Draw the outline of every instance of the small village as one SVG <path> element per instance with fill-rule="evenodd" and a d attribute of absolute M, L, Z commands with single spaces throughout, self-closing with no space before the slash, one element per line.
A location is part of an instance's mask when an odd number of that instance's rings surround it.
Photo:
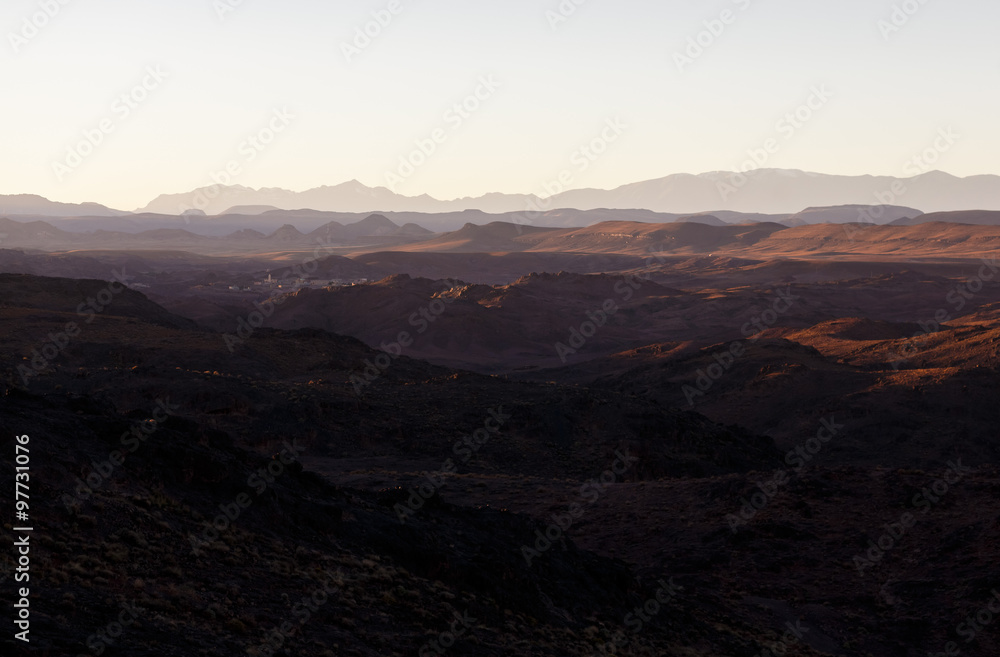
<path fill-rule="evenodd" d="M 199 286 L 203 289 L 231 292 L 256 292 L 267 291 L 272 293 L 277 291 L 292 292 L 302 289 L 318 289 L 334 287 L 346 287 L 368 283 L 370 279 L 364 278 L 343 279 L 337 278 L 332 279 L 293 277 L 275 278 L 272 274 L 268 274 L 267 278 L 252 281 L 252 285 L 242 285 L 229 282 L 221 282 Z M 142 284 L 136 284 L 130 287 L 137 287 Z"/>
<path fill-rule="evenodd" d="M 267 278 L 259 281 L 254 282 L 253 286 L 271 290 L 277 289 L 286 290 L 294 290 L 304 288 L 345 287 L 369 282 L 368 278 L 344 279 L 328 279 L 295 277 L 275 278 L 269 273 Z"/>

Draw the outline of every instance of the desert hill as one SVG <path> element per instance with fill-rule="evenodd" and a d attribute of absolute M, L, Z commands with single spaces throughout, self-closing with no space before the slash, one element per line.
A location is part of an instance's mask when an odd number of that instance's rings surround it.
<path fill-rule="evenodd" d="M 781 222 L 787 225 L 792 226 L 829 223 L 865 223 L 886 224 L 895 223 L 905 226 L 910 219 L 922 216 L 923 212 L 917 209 L 900 206 L 874 205 L 843 205 L 831 207 L 811 207 L 793 215 Z"/>
<path fill-rule="evenodd" d="M 1000 227 L 988 226 L 972 226 L 946 222 L 935 222 L 909 226 L 880 226 L 864 224 L 801 226 L 778 232 L 758 242 L 744 253 L 751 257 L 809 257 L 844 258 L 865 257 L 884 260 L 898 258 L 926 259 L 930 260 L 967 259 L 974 260 L 993 255 L 1000 246 Z"/>
<path fill-rule="evenodd" d="M 483 226 L 467 225 L 461 230 L 418 243 L 399 247 L 400 251 L 446 252 L 451 251 L 474 252 L 511 252 L 524 251 L 562 253 L 614 253 L 634 255 L 648 255 L 652 252 L 685 253 L 700 253 L 730 247 L 734 244 L 749 245 L 773 232 L 788 228 L 779 224 L 765 223 L 736 226 L 686 222 L 663 224 L 611 221 L 584 228 L 564 229 L 540 228 L 497 222 Z"/>
<path fill-rule="evenodd" d="M 100 280 L 72 279 L 45 279 L 30 275 L 0 274 L 0 305 L 9 309 L 73 312 L 77 319 L 70 317 L 66 321 L 75 321 L 81 328 L 92 323 L 98 314 L 120 318 L 129 318 L 158 326 L 191 330 L 197 329 L 195 323 L 185 318 L 171 314 L 139 293 L 125 287 L 119 282 L 110 283 Z M 33 313 L 23 313 L 29 316 Z"/>
<path fill-rule="evenodd" d="M 996 226 L 1000 224 L 1000 212 L 982 211 L 945 212 L 937 212 L 909 218 L 899 219 L 893 222 L 894 225 L 916 225 L 934 222 L 943 222 L 972 225 Z"/>
<path fill-rule="evenodd" d="M 67 251 L 85 249 L 115 249 L 129 251 L 170 249 L 187 251 L 202 255 L 230 256 L 267 254 L 289 249 L 307 253 L 314 251 L 342 247 L 346 250 L 364 248 L 379 248 L 422 241 L 434 234 L 412 223 L 402 228 L 382 215 L 372 215 L 354 224 L 345 225 L 330 221 L 307 234 L 290 222 L 264 232 L 243 226 L 230 231 L 236 224 L 214 224 L 213 231 L 226 231 L 216 235 L 203 235 L 188 230 L 183 223 L 171 222 L 172 226 L 136 231 L 136 220 L 129 219 L 124 231 L 98 229 L 79 232 L 64 230 L 44 221 L 22 222 L 0 217 L 0 245 L 10 248 L 16 247 L 49 251 Z M 92 224 L 74 221 L 70 226 L 77 230 Z"/>

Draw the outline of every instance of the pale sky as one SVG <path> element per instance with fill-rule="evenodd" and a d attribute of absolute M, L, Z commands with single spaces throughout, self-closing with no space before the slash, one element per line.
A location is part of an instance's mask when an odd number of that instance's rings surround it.
<path fill-rule="evenodd" d="M 396 182 L 395 192 L 447 199 L 496 191 L 545 195 L 544 184 L 570 170 L 573 187 L 608 187 L 675 174 L 735 169 L 771 137 L 780 145 L 765 165 L 837 174 L 906 175 L 908 160 L 932 146 L 939 129 L 950 128 L 961 137 L 933 166 L 956 175 L 1000 174 L 1000 83 L 1000 3 L 990 0 L 713 0 L 705 2 L 662 0 L 562 0 L 576 11 L 553 27 L 561 0 L 369 0 L 353 2 L 289 0 L 4 0 L 0 5 L 0 86 L 3 90 L 0 193 L 33 193 L 64 202 L 94 201 L 130 211 L 163 193 L 186 192 L 212 183 L 211 173 L 234 163 L 233 184 L 301 190 L 353 180 L 381 187 L 418 140 L 441 139 L 422 164 Z M 350 62 L 342 49 L 372 17 L 374 11 L 392 19 Z M 727 9 L 729 24 L 701 36 L 705 50 L 680 70 L 674 57 Z M 778 122 L 808 100 L 816 87 L 832 93 L 793 131 Z M 593 160 L 573 154 L 603 133 L 616 138 Z M 897 31 L 886 32 L 895 4 L 916 10 Z M 281 129 L 267 145 L 246 140 L 270 125 Z M 465 116 L 445 113 L 479 91 Z M 627 126 L 620 135 L 603 129 L 614 119 Z M 128 104 L 118 99 L 145 82 Z M 480 79 L 495 80 L 497 88 L 481 86 Z M 80 145 L 89 133 L 98 146 Z M 237 6 L 220 18 L 219 7 Z"/>

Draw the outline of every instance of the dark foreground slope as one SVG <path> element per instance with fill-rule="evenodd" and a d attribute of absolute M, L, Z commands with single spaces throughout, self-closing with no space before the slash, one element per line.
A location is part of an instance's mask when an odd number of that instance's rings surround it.
<path fill-rule="evenodd" d="M 112 302 L 65 345 L 59 335 L 77 316 L 78 296 L 98 295 L 106 283 L 8 276 L 0 281 L 0 356 L 5 376 L 0 411 L 3 454 L 14 454 L 14 436 L 31 436 L 32 647 L 46 655 L 97 653 L 140 655 L 271 655 L 264 643 L 271 635 L 280 655 L 404 655 L 458 636 L 454 655 L 588 655 L 624 628 L 628 613 L 660 594 L 658 620 L 628 638 L 635 654 L 752 654 L 776 629 L 731 617 L 713 592 L 668 573 L 639 572 L 625 562 L 578 549 L 570 540 L 554 535 L 551 549 L 535 542 L 547 523 L 496 504 L 449 503 L 435 493 L 403 513 L 426 470 L 445 492 L 472 476 L 582 482 L 619 470 L 597 490 L 664 476 L 736 473 L 775 465 L 778 454 L 769 440 L 628 397 L 454 372 L 403 359 L 359 390 L 351 382 L 377 354 L 356 340 L 315 331 L 261 332 L 230 352 L 221 335 L 194 329 L 132 292 L 120 309 Z M 367 491 L 336 487 L 337 464 L 365 461 L 407 465 L 392 485 Z M 503 426 L 468 462 L 453 447 L 492 418 L 500 416 Z M 52 343 L 60 351 L 27 377 L 17 369 Z M 3 470 L 0 503 L 11 506 L 12 470 Z M 7 568 L 0 595 L 7 610 L 16 601 Z M 11 556 L 15 539 L 6 526 L 0 551 Z M 312 471 L 312 462 L 327 466 L 323 475 Z M 541 549 L 526 560 L 525 545 Z"/>
<path fill-rule="evenodd" d="M 764 654 L 918 657 L 960 646 L 962 655 L 994 656 L 1000 647 L 1000 625 L 981 621 L 970 640 L 966 617 L 977 616 L 1000 587 L 1000 477 L 987 449 L 967 458 L 961 449 L 933 467 L 900 467 L 906 450 L 881 449 L 849 466 L 824 463 L 851 431 L 839 426 L 832 440 L 811 442 L 821 422 L 791 448 L 735 426 L 718 426 L 696 413 L 676 411 L 649 391 L 665 379 L 653 366 L 635 372 L 639 388 L 510 381 L 382 355 L 356 340 L 316 330 L 258 330 L 238 344 L 190 325 L 136 295 L 120 308 L 111 303 L 30 377 L 17 371 L 73 320 L 81 298 L 99 294 L 105 283 L 19 277 L 0 279 L 0 300 L 30 288 L 33 294 L 0 306 L 0 356 L 4 378 L 0 400 L 0 451 L 9 462 L 15 434 L 31 436 L 32 646 L 42 655 L 95 654 L 110 629 L 104 655 L 604 655 L 607 641 L 621 638 L 618 654 L 747 657 Z M 832 338 L 874 329 L 855 325 L 803 329 L 772 340 L 811 368 L 862 368 L 872 351 L 852 352 Z M 747 405 L 746 416 L 759 426 L 782 408 L 773 395 Z M 15 602 L 9 562 L 0 576 L 0 604 L 10 611 Z M 0 473 L 0 506 L 12 508 L 13 470 Z M 819 449 L 801 469 L 784 458 L 787 449 Z M 0 538 L 0 555 L 14 555 L 9 524 Z M 130 623 L 117 636 L 121 613 Z M 901 528 L 907 513 L 916 524 Z"/>
<path fill-rule="evenodd" d="M 262 649 L 273 630 L 289 622 L 296 632 L 280 639 L 283 655 L 369 655 L 416 654 L 422 644 L 467 622 L 457 648 L 464 654 L 489 655 L 515 654 L 516 646 L 530 644 L 534 654 L 589 654 L 590 628 L 613 627 L 624 610 L 654 594 L 651 582 L 640 584 L 625 565 L 564 544 L 535 569 L 527 567 L 519 552 L 520 544 L 533 541 L 534 526 L 528 518 L 499 510 L 462 508 L 436 502 L 402 525 L 393 511 L 394 495 L 341 490 L 292 464 L 260 492 L 247 483 L 275 462 L 235 446 L 227 435 L 179 416 L 158 425 L 148 444 L 91 492 L 74 482 L 89 475 L 85 464 L 106 462 L 109 453 L 120 448 L 117 437 L 140 421 L 92 397 L 27 394 L 7 389 L 1 430 L 31 435 L 34 467 L 32 581 L 33 609 L 32 646 L 46 654 L 71 655 L 102 645 L 104 630 L 125 609 L 137 609 L 137 622 L 125 631 L 108 654 L 149 655 L 226 655 L 269 654 Z M 635 643 L 657 649 L 700 636 L 720 641 L 709 621 L 679 610 L 674 624 L 655 628 Z M 206 536 L 205 522 L 214 518 L 223 531 Z M 735 629 L 722 643 L 745 645 Z M 232 523 L 219 514 L 227 508 L 240 516 Z M 4 586 L 4 608 L 11 609 L 10 586 Z M 3 553 L 12 553 L 12 540 L 4 535 Z M 253 502 L 247 509 L 236 506 L 242 498 Z"/>

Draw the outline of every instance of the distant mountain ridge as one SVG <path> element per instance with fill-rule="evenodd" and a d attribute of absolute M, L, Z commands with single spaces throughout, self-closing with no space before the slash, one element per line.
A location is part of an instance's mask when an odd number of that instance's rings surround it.
<path fill-rule="evenodd" d="M 50 217 L 43 215 L 19 215 L 14 217 L 18 222 L 43 221 L 63 230 L 78 233 L 100 230 L 130 233 L 138 233 L 158 229 L 184 229 L 200 235 L 222 237 L 240 230 L 252 230 L 268 234 L 285 224 L 292 224 L 300 231 L 309 232 L 332 223 L 351 225 L 368 219 L 373 213 L 369 212 L 356 213 L 309 210 L 269 210 L 259 214 L 228 214 L 215 216 L 199 215 L 132 214 L 115 217 L 86 216 L 72 217 Z M 565 227 L 585 227 L 605 221 L 635 221 L 649 223 L 669 223 L 677 221 L 698 221 L 710 215 L 725 223 L 782 222 L 790 214 L 772 215 L 723 211 L 685 215 L 674 213 L 659 213 L 646 210 L 589 210 L 559 209 L 528 217 L 518 213 L 489 214 L 479 210 L 441 213 L 398 212 L 374 213 L 389 220 L 400 228 L 401 234 L 419 235 L 455 231 L 468 224 L 483 225 L 498 221 L 526 226 Z M 856 213 L 844 213 L 844 221 L 856 220 Z"/>
<path fill-rule="evenodd" d="M 484 225 L 498 222 L 519 225 L 523 227 L 582 228 L 608 221 L 628 221 L 657 224 L 680 222 L 701 223 L 718 226 L 760 223 L 779 223 L 789 226 L 823 223 L 845 223 L 858 222 L 884 224 L 898 219 L 919 217 L 923 214 L 917 209 L 892 206 L 852 206 L 809 208 L 796 214 L 769 214 L 717 211 L 692 214 L 660 213 L 647 210 L 586 210 L 562 209 L 549 211 L 528 217 L 521 213 L 488 214 L 479 210 L 434 214 L 409 212 L 363 213 L 327 212 L 315 210 L 267 210 L 259 214 L 193 215 L 132 214 L 114 217 L 49 217 L 41 215 L 15 216 L 21 224 L 39 220 L 59 229 L 73 233 L 100 231 L 135 234 L 164 229 L 180 230 L 211 237 L 226 237 L 244 230 L 269 235 L 281 226 L 291 225 L 305 234 L 324 227 L 331 239 L 349 240 L 364 237 L 425 237 L 432 234 L 457 231 L 469 224 Z M 245 240 L 251 232 L 236 237 Z"/>
<path fill-rule="evenodd" d="M 1000 212 L 994 211 L 962 211 L 946 213 L 941 212 L 901 218 L 891 222 L 891 225 L 897 225 L 909 226 L 942 221 L 946 222 L 973 225 L 982 225 L 993 226 L 1000 225 Z"/>
<path fill-rule="evenodd" d="M 184 193 L 161 195 L 139 211 L 177 215 L 190 208 L 203 209 L 208 215 L 218 215 L 235 209 L 255 214 L 269 207 L 285 210 L 309 209 L 340 212 L 413 212 L 436 213 L 478 210 L 491 214 L 522 213 L 529 218 L 543 212 L 565 207 L 580 210 L 609 209 L 635 209 L 682 214 L 728 211 L 774 214 L 794 214 L 806 207 L 853 205 L 903 205 L 920 208 L 925 212 L 972 210 L 1000 210 L 1000 176 L 984 175 L 961 178 L 935 170 L 910 178 L 883 176 L 844 176 L 778 169 L 759 169 L 745 175 L 721 171 L 698 174 L 678 174 L 624 185 L 613 189 L 576 189 L 544 199 L 534 194 L 489 193 L 478 197 L 441 200 L 425 195 L 407 197 L 383 187 L 369 187 L 355 180 L 332 186 L 324 186 L 300 192 L 277 188 L 254 189 L 241 186 L 207 187 Z"/>
<path fill-rule="evenodd" d="M 792 227 L 780 222 L 725 223 L 713 215 L 700 215 L 669 221 L 608 220 L 584 227 L 529 226 L 508 221 L 493 221 L 485 224 L 467 223 L 455 231 L 434 233 L 412 222 L 402 225 L 376 213 L 347 226 L 337 221 L 306 227 L 287 223 L 264 232 L 250 228 L 235 229 L 221 235 L 206 236 L 178 227 L 152 229 L 136 233 L 108 231 L 70 232 L 43 221 L 22 222 L 0 217 L 0 249 L 28 249 L 52 252 L 156 252 L 191 253 L 203 256 L 275 257 L 281 254 L 350 255 L 379 253 L 412 254 L 492 254 L 529 253 L 626 255 L 642 257 L 654 251 L 685 255 L 713 254 L 744 258 L 819 257 L 862 258 L 886 257 L 939 258 L 970 258 L 993 252 L 1000 235 L 1000 212 L 982 213 L 957 212 L 926 215 L 932 221 L 904 225 L 857 223 L 817 223 Z M 857 208 L 819 209 L 810 214 L 850 218 Z"/>
<path fill-rule="evenodd" d="M 122 232 L 101 229 L 82 232 L 71 232 L 45 221 L 17 221 L 0 216 L 0 247 L 51 250 L 98 249 L 102 250 L 167 249 L 197 251 L 205 249 L 238 253 L 248 248 L 267 249 L 304 248 L 322 246 L 347 246 L 357 243 L 371 243 L 386 247 L 410 243 L 431 237 L 435 234 L 415 224 L 398 225 L 382 215 L 372 215 L 358 222 L 346 225 L 333 221 L 304 232 L 289 222 L 265 233 L 251 228 L 241 228 L 216 236 L 201 235 L 180 227 L 157 227 L 138 232 Z"/>
<path fill-rule="evenodd" d="M 718 171 L 699 174 L 679 174 L 623 185 L 613 189 L 574 189 L 544 199 L 533 194 L 489 193 L 481 196 L 442 200 L 427 195 L 403 196 L 383 187 L 369 187 L 356 180 L 297 192 L 279 188 L 255 189 L 238 185 L 207 187 L 176 194 L 163 194 L 135 212 L 126 212 L 95 203 L 59 203 L 31 194 L 0 195 L 0 216 L 34 217 L 120 217 L 141 214 L 177 216 L 187 213 L 188 221 L 225 215 L 262 216 L 279 212 L 368 214 L 377 212 L 434 214 L 476 212 L 487 214 L 516 214 L 522 218 L 514 223 L 540 224 L 537 219 L 563 210 L 667 213 L 679 216 L 710 215 L 733 224 L 727 213 L 759 214 L 758 221 L 778 221 L 776 216 L 800 213 L 802 209 L 854 205 L 917 208 L 926 213 L 981 210 L 1000 211 L 1000 175 L 958 177 L 935 170 L 910 178 L 883 176 L 841 176 L 780 169 L 761 169 L 745 174 Z M 442 229 L 453 230 L 465 222 Z"/>
<path fill-rule="evenodd" d="M 37 195 L 27 194 L 5 195 L 0 194 L 0 216 L 9 215 L 36 215 L 56 217 L 85 215 L 110 217 L 126 215 L 131 213 L 112 209 L 100 204 L 91 202 L 76 204 L 56 202 Z"/>
<path fill-rule="evenodd" d="M 831 223 L 851 223 L 855 222 L 885 224 L 913 220 L 918 217 L 925 216 L 923 212 L 913 208 L 894 206 L 847 205 L 831 207 L 810 207 L 794 215 L 781 222 L 791 226 Z M 948 221 L 948 218 L 938 220 Z"/>

